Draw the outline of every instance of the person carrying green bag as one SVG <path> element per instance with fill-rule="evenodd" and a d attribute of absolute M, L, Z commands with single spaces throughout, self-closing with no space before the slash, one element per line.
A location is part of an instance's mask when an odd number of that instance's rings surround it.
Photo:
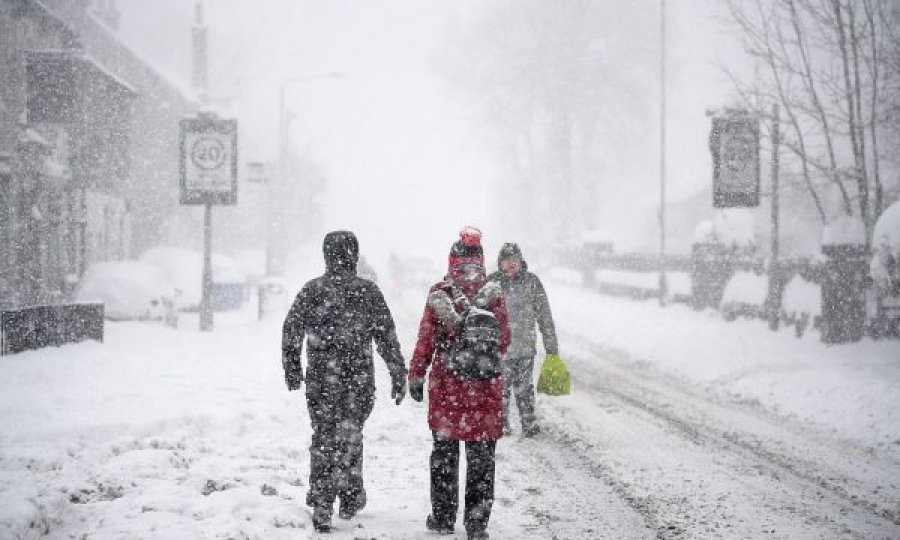
<path fill-rule="evenodd" d="M 503 420 L 505 433 L 512 433 L 509 417 L 510 401 L 515 397 L 524 437 L 532 437 L 540 432 L 535 413 L 535 389 L 533 383 L 534 358 L 536 354 L 536 329 L 540 330 L 545 350 L 549 358 L 556 358 L 550 365 L 545 360 L 542 372 L 551 365 L 556 366 L 548 376 L 547 383 L 555 392 L 568 392 L 569 380 L 568 371 L 561 377 L 565 367 L 559 356 L 558 345 L 553 318 L 546 292 L 539 278 L 528 270 L 527 264 L 518 245 L 514 243 L 505 243 L 501 249 L 498 258 L 498 270 L 488 278 L 500 284 L 506 299 L 511 335 L 511 344 L 503 360 L 504 384 Z M 541 381 L 537 391 L 542 391 Z"/>
<path fill-rule="evenodd" d="M 548 354 L 541 368 L 537 385 L 537 392 L 554 396 L 569 395 L 571 387 L 571 378 L 568 369 L 558 354 Z"/>

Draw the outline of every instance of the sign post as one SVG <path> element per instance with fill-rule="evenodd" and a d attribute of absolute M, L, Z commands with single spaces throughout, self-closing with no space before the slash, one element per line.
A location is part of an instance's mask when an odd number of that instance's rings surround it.
<path fill-rule="evenodd" d="M 201 331 L 211 331 L 213 327 L 213 316 L 211 306 L 212 274 L 211 264 L 212 224 L 212 205 L 235 205 L 237 201 L 237 122 L 233 119 L 220 119 L 215 114 L 202 112 L 195 117 L 183 118 L 180 123 L 180 148 L 181 190 L 180 201 L 182 205 L 204 205 L 204 249 L 199 327 Z"/>
<path fill-rule="evenodd" d="M 759 205 L 760 177 L 760 138 L 758 118 L 744 110 L 729 110 L 724 113 L 713 116 L 709 142 L 713 163 L 713 206 L 717 208 L 744 207 L 755 207 Z"/>

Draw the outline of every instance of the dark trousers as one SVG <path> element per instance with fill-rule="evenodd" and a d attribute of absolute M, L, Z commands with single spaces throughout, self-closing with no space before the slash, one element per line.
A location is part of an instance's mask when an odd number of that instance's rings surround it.
<path fill-rule="evenodd" d="M 504 425 L 509 427 L 509 411 L 511 399 L 514 395 L 517 404 L 520 418 L 523 429 L 527 429 L 535 424 L 536 420 L 535 413 L 535 394 L 533 380 L 533 371 L 534 357 L 518 357 L 516 358 L 506 358 L 502 364 L 504 369 L 504 390 L 503 411 Z"/>
<path fill-rule="evenodd" d="M 307 388 L 307 403 L 313 431 L 310 449 L 310 472 L 307 504 L 319 508 L 324 507 L 331 508 L 337 496 L 353 505 L 365 495 L 362 472 L 363 466 L 363 426 L 372 410 L 374 402 L 371 396 L 348 396 L 341 393 L 319 393 Z"/>
<path fill-rule="evenodd" d="M 464 441 L 467 467 L 465 495 L 464 523 L 466 531 L 481 531 L 487 528 L 494 496 L 495 458 L 496 441 Z M 449 439 L 434 431 L 434 444 L 430 462 L 432 514 L 437 521 L 451 526 L 455 523 L 458 509 L 458 488 L 460 441 Z"/>

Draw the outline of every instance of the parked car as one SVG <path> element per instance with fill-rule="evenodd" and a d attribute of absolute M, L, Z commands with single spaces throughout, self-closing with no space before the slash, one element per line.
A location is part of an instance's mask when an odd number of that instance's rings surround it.
<path fill-rule="evenodd" d="M 203 264 L 202 253 L 185 248 L 160 246 L 151 249 L 141 254 L 140 261 L 152 265 L 160 270 L 167 279 L 183 292 L 175 302 L 180 311 L 198 311 L 201 298 L 201 280 Z M 246 296 L 247 279 L 239 264 L 228 256 L 213 252 L 211 261 L 213 282 L 211 303 L 214 311 L 226 311 L 240 308 Z"/>
<path fill-rule="evenodd" d="M 75 301 L 84 303 L 99 302 L 104 304 L 105 318 L 113 320 L 168 320 L 172 316 L 178 291 L 160 270 L 149 264 L 136 261 L 110 261 L 93 264 L 88 268 L 77 287 L 75 294 Z"/>

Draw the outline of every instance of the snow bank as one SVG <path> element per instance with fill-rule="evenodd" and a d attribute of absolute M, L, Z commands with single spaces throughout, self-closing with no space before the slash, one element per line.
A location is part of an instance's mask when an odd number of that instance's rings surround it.
<path fill-rule="evenodd" d="M 752 272 L 740 271 L 734 274 L 726 286 L 721 303 L 722 307 L 732 304 L 743 304 L 753 306 L 761 306 L 764 304 L 768 289 L 767 278 L 763 275 L 758 275 Z"/>
<path fill-rule="evenodd" d="M 800 275 L 796 275 L 788 282 L 783 293 L 782 304 L 783 311 L 789 315 L 796 316 L 802 313 L 806 313 L 813 317 L 821 315 L 821 286 L 803 279 Z"/>
<path fill-rule="evenodd" d="M 171 302 L 174 298 L 174 287 L 162 272 L 153 265 L 136 261 L 98 262 L 88 268 L 80 283 L 75 295 L 76 302 L 103 302 L 105 315 L 109 319 L 123 320 L 128 319 L 161 319 L 164 314 L 164 302 Z"/>

